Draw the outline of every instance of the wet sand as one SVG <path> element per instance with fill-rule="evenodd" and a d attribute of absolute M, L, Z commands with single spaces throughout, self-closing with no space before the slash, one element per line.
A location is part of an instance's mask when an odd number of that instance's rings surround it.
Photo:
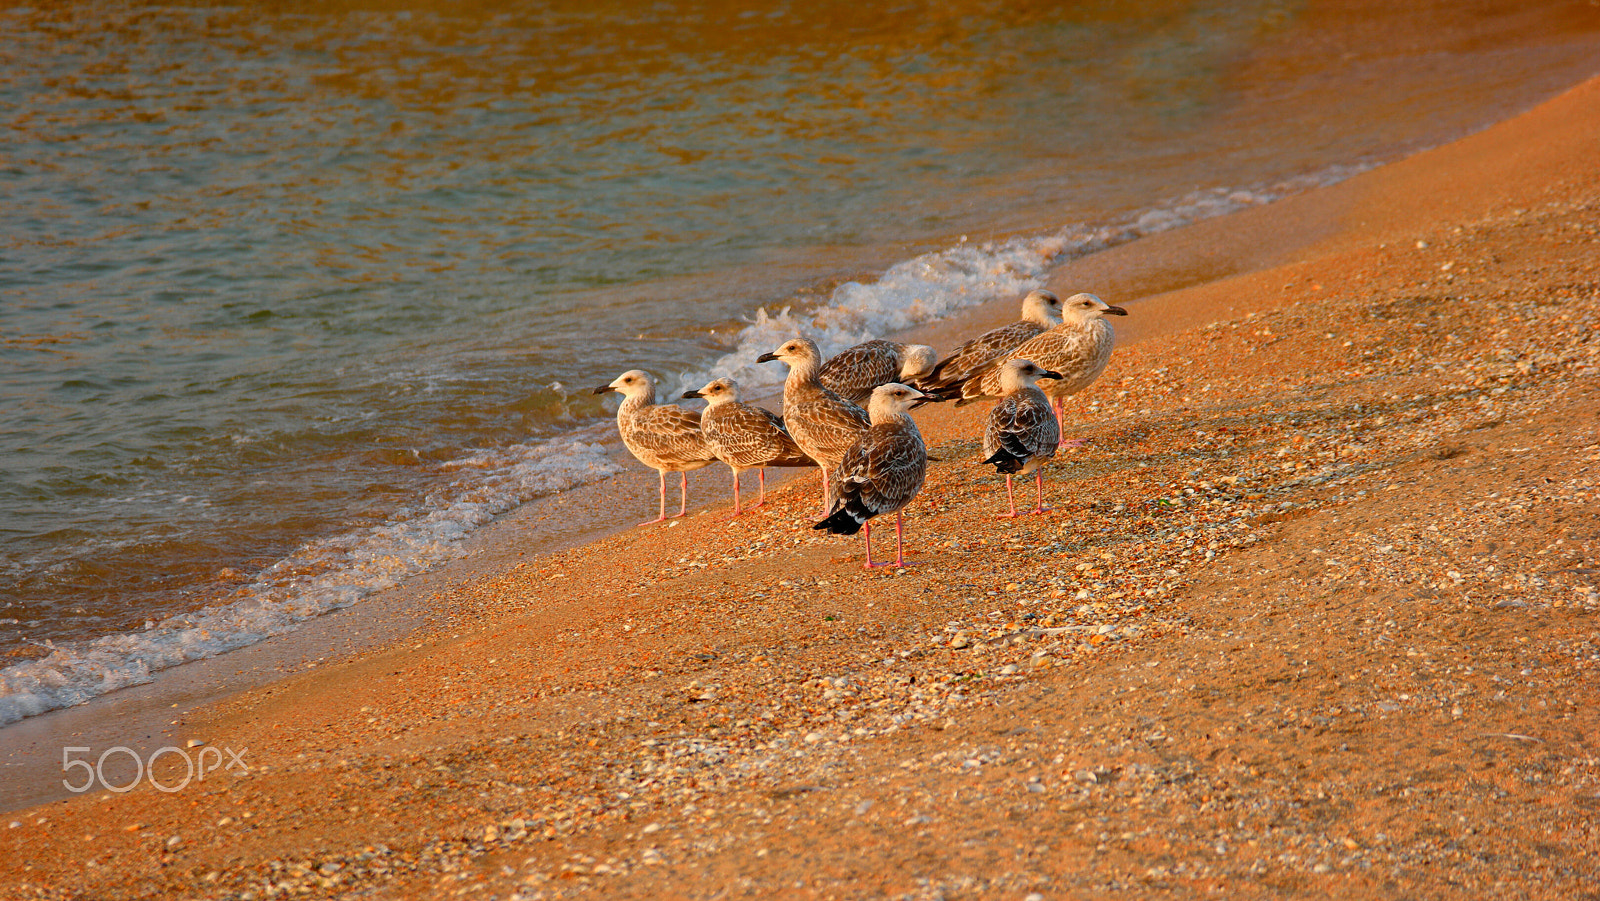
<path fill-rule="evenodd" d="M 1590 82 L 1496 128 L 1314 193 L 1131 243 L 1062 267 L 1050 280 L 1062 294 L 1087 289 L 1131 309 L 1113 365 L 1070 416 L 1069 431 L 1088 440 L 1048 469 L 1051 515 L 1002 521 L 1003 482 L 974 464 L 981 410 L 932 410 L 918 417 L 938 462 L 906 521 L 915 569 L 862 572 L 859 542 L 811 533 L 816 476 L 791 479 L 758 514 L 729 523 L 720 507 L 658 529 L 618 531 L 569 510 L 653 505 L 654 477 L 637 475 L 527 508 L 476 546 L 472 566 L 417 584 L 432 612 L 420 629 L 401 619 L 378 646 L 185 710 L 157 772 L 171 786 L 205 747 L 239 753 L 244 763 L 174 791 L 91 792 L 0 817 L 0 886 L 14 897 L 811 897 L 1084 897 L 1129 890 L 1143 896 L 1580 897 L 1597 879 L 1597 647 L 1600 459 L 1600 82 Z M 943 347 L 1015 314 L 1009 301 L 912 335 Z M 574 544 L 539 557 L 552 528 Z"/>

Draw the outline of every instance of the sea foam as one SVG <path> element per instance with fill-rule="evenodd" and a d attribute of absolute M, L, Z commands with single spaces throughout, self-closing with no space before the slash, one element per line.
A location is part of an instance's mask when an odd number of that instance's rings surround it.
<path fill-rule="evenodd" d="M 0 725 L 54 709 L 75 705 L 116 689 L 149 681 L 155 672 L 190 661 L 215 656 L 290 630 L 307 619 L 355 604 L 364 597 L 461 554 L 461 540 L 494 517 L 520 503 L 614 475 L 619 470 L 600 445 L 571 441 L 495 448 L 441 466 L 454 479 L 431 495 L 414 515 L 313 542 L 272 566 L 220 604 L 151 624 L 141 631 L 110 635 L 84 642 L 49 644 L 49 655 L 0 670 Z"/>
<path fill-rule="evenodd" d="M 837 287 L 823 304 L 800 311 L 789 305 L 772 312 L 762 307 L 735 337 L 735 348 L 704 369 L 681 374 L 669 397 L 723 375 L 753 386 L 772 386 L 782 381 L 787 368 L 755 361 L 797 334 L 814 340 L 825 358 L 858 343 L 937 319 L 998 297 L 1019 297 L 1042 284 L 1047 271 L 1063 262 L 1136 239 L 1269 202 L 1313 188 L 1332 184 L 1371 168 L 1371 164 L 1343 165 L 1253 189 L 1218 188 L 1193 192 L 1111 225 L 1070 224 L 1050 233 L 975 244 L 963 240 L 952 248 L 924 254 L 892 266 L 874 283 L 848 282 Z"/>

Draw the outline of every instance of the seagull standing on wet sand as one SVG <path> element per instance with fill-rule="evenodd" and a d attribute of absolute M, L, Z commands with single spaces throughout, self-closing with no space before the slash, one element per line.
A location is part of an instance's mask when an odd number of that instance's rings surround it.
<path fill-rule="evenodd" d="M 931 371 L 937 359 L 935 349 L 926 345 L 909 345 L 877 338 L 851 347 L 826 361 L 818 371 L 819 383 L 853 404 L 864 405 L 877 386 L 891 382 L 911 384 Z"/>
<path fill-rule="evenodd" d="M 878 565 L 872 562 L 869 519 L 892 512 L 896 518 L 897 555 L 894 566 L 907 567 L 903 554 L 903 521 L 901 511 L 918 493 L 924 482 L 928 460 L 924 442 L 908 411 L 929 399 L 926 394 L 901 384 L 891 383 L 875 388 L 869 403 L 872 426 L 846 453 L 837 471 L 837 500 L 830 514 L 812 528 L 836 534 L 851 534 L 864 530 L 867 569 Z"/>
<path fill-rule="evenodd" d="M 1061 300 L 1052 291 L 1037 289 L 1028 294 L 1021 303 L 1020 321 L 988 331 L 958 347 L 951 355 L 939 363 L 919 384 L 922 390 L 936 393 L 955 388 L 986 363 L 1011 356 L 1010 351 L 1032 338 L 1060 324 Z"/>
<path fill-rule="evenodd" d="M 1056 454 L 1060 431 L 1046 394 L 1035 383 L 1040 379 L 1060 379 L 1061 375 L 1025 359 L 1011 359 L 1002 364 L 1000 376 L 1006 395 L 991 411 L 983 438 L 984 464 L 992 464 L 1005 475 L 1009 508 L 1008 519 L 1017 516 L 1013 492 L 1013 475 L 1033 473 L 1036 479 L 1036 507 L 1033 513 L 1041 514 L 1047 511 L 1042 502 L 1042 464 Z"/>
<path fill-rule="evenodd" d="M 757 362 L 782 361 L 790 366 L 784 389 L 783 419 L 786 429 L 803 452 L 817 462 L 822 471 L 824 516 L 831 507 L 831 472 L 838 467 L 846 452 L 871 425 L 867 412 L 819 384 L 817 376 L 821 361 L 817 345 L 809 339 L 795 337 L 777 350 L 757 357 Z"/>
<path fill-rule="evenodd" d="M 712 464 L 716 458 L 700 429 L 701 413 L 678 406 L 656 404 L 656 389 L 653 377 L 641 370 L 629 370 L 607 385 L 592 389 L 595 394 L 616 392 L 625 396 L 617 412 L 618 429 L 625 446 L 643 464 L 658 471 L 660 505 L 658 518 L 640 525 L 648 525 L 665 521 L 666 472 L 680 472 L 681 490 L 680 518 L 686 514 L 687 485 L 686 472 Z"/>
<path fill-rule="evenodd" d="M 1115 346 L 1115 332 L 1105 315 L 1126 316 L 1126 310 L 1105 303 L 1093 294 L 1079 293 L 1063 302 L 1063 323 L 1030 339 L 1008 353 L 1006 359 L 1027 359 L 1061 375 L 1043 389 L 1052 402 L 1057 424 L 1061 425 L 1063 400 L 1081 391 L 1095 381 L 1106 367 Z M 1003 360 L 995 360 L 981 367 L 960 385 L 961 397 L 955 404 L 960 406 L 978 399 L 1000 397 L 1006 393 L 1001 380 Z"/>
<path fill-rule="evenodd" d="M 764 504 L 764 469 L 769 466 L 790 467 L 813 466 L 818 465 L 799 448 L 784 428 L 781 418 L 766 409 L 739 402 L 739 385 L 732 378 L 718 378 L 700 389 L 685 392 L 683 398 L 704 398 L 709 405 L 701 415 L 700 429 L 715 456 L 732 469 L 735 501 L 734 517 L 742 515 L 740 492 L 740 475 L 750 468 L 757 468 L 760 491 L 756 508 Z"/>

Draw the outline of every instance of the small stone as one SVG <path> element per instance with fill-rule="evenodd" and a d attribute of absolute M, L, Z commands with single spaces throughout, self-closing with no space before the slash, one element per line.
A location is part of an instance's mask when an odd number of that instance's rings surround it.
<path fill-rule="evenodd" d="M 1008 676 L 1010 675 L 1014 675 L 1020 672 L 1020 668 L 1013 664 L 1008 664 L 1000 669 L 1000 674 Z"/>
<path fill-rule="evenodd" d="M 190 739 L 185 743 L 188 748 L 204 747 L 205 742 L 198 739 Z"/>
<path fill-rule="evenodd" d="M 804 740 L 807 744 L 816 744 L 822 742 L 826 737 L 824 733 L 820 732 L 811 732 L 805 735 Z"/>
<path fill-rule="evenodd" d="M 958 632 L 952 639 L 949 646 L 953 649 L 963 649 L 969 647 L 971 643 L 970 638 L 966 632 Z"/>

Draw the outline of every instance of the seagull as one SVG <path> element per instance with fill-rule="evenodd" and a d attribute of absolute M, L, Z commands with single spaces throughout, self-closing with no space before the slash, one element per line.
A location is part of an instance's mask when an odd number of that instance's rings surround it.
<path fill-rule="evenodd" d="M 1006 518 L 1017 517 L 1013 491 L 1013 475 L 1032 473 L 1036 476 L 1036 507 L 1033 513 L 1041 514 L 1047 511 L 1042 502 L 1042 463 L 1055 456 L 1060 436 L 1059 424 L 1052 414 L 1050 401 L 1035 383 L 1040 379 L 1060 379 L 1061 375 L 1025 359 L 1011 359 L 1000 365 L 1000 377 L 1006 393 L 1002 401 L 991 410 L 983 439 L 984 464 L 993 464 L 1006 478 L 1009 512 Z"/>
<path fill-rule="evenodd" d="M 872 563 L 869 518 L 893 512 L 896 518 L 897 556 L 894 566 L 906 567 L 903 552 L 903 521 L 901 511 L 916 495 L 923 485 L 928 460 L 923 439 L 908 411 L 931 398 L 919 391 L 896 382 L 876 387 L 869 402 L 872 427 L 848 450 L 838 468 L 837 499 L 830 513 L 812 528 L 836 534 L 852 534 L 865 529 L 866 569 L 883 564 Z"/>
<path fill-rule="evenodd" d="M 1027 359 L 1060 374 L 1060 379 L 1043 389 L 1050 399 L 1059 426 L 1061 422 L 1063 400 L 1087 387 L 1097 379 L 1109 361 L 1115 342 L 1114 329 L 1104 317 L 1108 315 L 1124 316 L 1128 313 L 1123 308 L 1109 305 L 1093 294 L 1079 293 L 1062 302 L 1064 322 L 1016 347 L 1002 359 L 992 361 L 974 371 L 960 386 L 961 398 L 955 402 L 957 407 L 979 399 L 1005 396 L 1006 390 L 1001 381 L 1003 359 Z"/>
<path fill-rule="evenodd" d="M 921 382 L 924 391 L 937 392 L 955 388 L 981 366 L 993 360 L 1008 358 L 1010 351 L 1032 338 L 1060 324 L 1061 300 L 1052 291 L 1037 289 L 1030 292 L 1021 302 L 1021 319 L 1009 325 L 991 330 L 963 344 L 950 356 L 939 363 Z"/>
<path fill-rule="evenodd" d="M 805 338 L 794 338 L 775 351 L 758 356 L 757 362 L 784 361 L 790 366 L 784 389 L 783 419 L 786 429 L 803 452 L 822 468 L 824 516 L 831 505 L 830 485 L 831 471 L 838 467 L 846 452 L 871 425 L 867 412 L 819 384 L 817 375 L 820 364 L 820 354 L 814 342 Z"/>
<path fill-rule="evenodd" d="M 936 351 L 928 345 L 909 345 L 876 338 L 856 345 L 827 360 L 818 371 L 818 380 L 822 385 L 853 404 L 864 405 L 876 386 L 892 382 L 911 384 L 931 371 L 937 359 Z"/>
<path fill-rule="evenodd" d="M 764 468 L 768 466 L 793 467 L 818 465 L 800 449 L 785 429 L 781 418 L 766 409 L 739 402 L 739 385 L 732 378 L 719 378 L 696 390 L 685 392 L 683 398 L 704 398 L 709 405 L 701 415 L 700 427 L 705 439 L 715 456 L 730 467 L 734 476 L 735 517 L 743 514 L 740 497 L 740 474 L 750 468 L 757 468 L 760 493 L 756 507 L 764 504 Z"/>
<path fill-rule="evenodd" d="M 681 490 L 680 518 L 686 514 L 687 483 L 686 472 L 712 464 L 716 458 L 700 430 L 701 413 L 674 405 L 656 405 L 655 381 L 650 374 L 640 370 L 629 370 L 607 385 L 592 389 L 594 394 L 616 392 L 625 396 L 617 412 L 618 429 L 625 446 L 643 464 L 658 471 L 660 486 L 660 513 L 656 519 L 640 525 L 651 525 L 665 520 L 666 472 L 680 472 Z"/>

